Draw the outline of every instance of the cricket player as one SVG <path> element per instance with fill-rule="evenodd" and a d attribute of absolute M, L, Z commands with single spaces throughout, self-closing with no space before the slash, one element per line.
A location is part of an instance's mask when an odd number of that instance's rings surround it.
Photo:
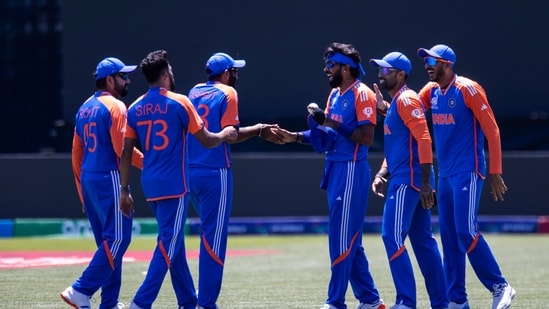
<path fill-rule="evenodd" d="M 126 66 L 119 58 L 109 57 L 99 61 L 94 75 L 97 91 L 83 103 L 76 114 L 72 153 L 72 165 L 77 189 L 82 205 L 82 209 L 88 217 L 97 247 L 95 254 L 80 278 L 60 294 L 62 299 L 74 308 L 91 308 L 89 300 L 94 293 L 101 288 L 101 298 L 100 309 L 118 308 L 118 301 L 121 285 L 122 258 L 131 241 L 132 219 L 124 217 L 118 208 L 120 179 L 119 170 L 120 158 L 126 123 L 127 110 L 125 104 L 119 99 L 127 95 L 127 89 L 130 82 L 129 74 L 136 69 L 136 65 Z M 143 164 L 143 155 L 133 147 L 129 152 L 132 163 L 140 169 Z"/>
<path fill-rule="evenodd" d="M 345 297 L 349 282 L 356 298 L 359 302 L 357 309 L 386 309 L 385 305 L 380 297 L 371 274 L 362 242 L 362 233 L 368 198 L 368 190 L 364 190 L 370 185 L 370 167 L 367 160 L 369 147 L 373 142 L 377 111 L 375 93 L 360 80 L 364 73 L 360 60 L 360 54 L 351 44 L 337 43 L 333 42 L 324 52 L 324 71 L 329 79 L 329 84 L 332 89 L 328 97 L 325 111 L 318 108 L 311 110 L 313 120 L 323 127 L 328 127 L 336 131 L 337 135 L 333 137 L 329 131 L 323 136 L 334 140 L 324 142 L 314 149 L 320 149 L 329 145 L 325 150 L 326 161 L 321 186 L 327 193 L 329 212 L 328 232 L 329 252 L 331 263 L 331 276 L 328 286 L 328 297 L 321 309 L 346 309 Z M 311 130 L 300 132 L 290 132 L 280 128 L 286 142 L 311 143 Z"/>
<path fill-rule="evenodd" d="M 444 266 L 448 287 L 449 309 L 460 309 L 469 308 L 465 285 L 466 254 L 480 282 L 493 294 L 493 309 L 505 309 L 509 307 L 516 292 L 503 276 L 498 264 L 487 243 L 478 230 L 477 221 L 480 199 L 486 173 L 486 159 L 484 149 L 485 139 L 488 143 L 488 149 L 490 156 L 489 172 L 490 188 L 493 199 L 502 201 L 507 188 L 502 177 L 502 159 L 499 129 L 495 117 L 484 90 L 477 82 L 456 74 L 453 69 L 456 62 L 456 55 L 450 47 L 439 43 L 430 49 L 420 48 L 416 53 L 423 61 L 430 80 L 420 91 L 419 95 L 426 109 L 431 109 L 435 144 L 438 161 L 438 184 L 437 189 L 440 229 L 444 259 Z"/>
<path fill-rule="evenodd" d="M 446 285 L 440 252 L 432 231 L 430 208 L 434 205 L 435 199 L 431 183 L 433 178 L 433 159 L 430 135 L 422 105 L 416 92 L 407 87 L 406 81 L 412 68 L 410 60 L 401 52 L 390 52 L 381 59 L 371 59 L 370 64 L 378 69 L 379 87 L 374 83 L 379 108 L 386 116 L 384 122 L 384 147 L 385 159 L 380 170 L 376 174 L 372 183 L 372 191 L 383 198 L 383 186 L 390 175 L 383 215 L 382 237 L 386 250 L 396 292 L 395 305 L 390 309 L 410 309 L 417 308 L 416 287 L 412 264 L 405 243 L 406 237 L 410 236 L 410 242 L 424 278 L 432 309 L 444 309 L 448 307 Z M 388 90 L 391 101 L 388 105 L 383 100 L 379 88 Z"/>
<path fill-rule="evenodd" d="M 238 70 L 246 66 L 245 60 L 235 60 L 226 53 L 218 52 L 210 56 L 206 63 L 207 82 L 197 84 L 190 91 L 188 96 L 202 119 L 206 128 L 212 132 L 218 132 L 229 125 L 238 129 L 238 138 L 232 142 L 225 142 L 213 148 L 205 148 L 195 136 L 188 134 L 188 158 L 190 186 L 190 199 L 199 214 L 201 222 L 198 289 L 198 308 L 211 309 L 217 308 L 216 302 L 221 290 L 227 244 L 228 230 L 228 224 L 232 207 L 233 190 L 232 163 L 230 149 L 230 143 L 242 142 L 255 137 L 259 137 L 277 144 L 283 143 L 282 139 L 270 130 L 279 126 L 259 123 L 251 126 L 240 126 L 238 107 L 238 97 L 235 85 L 238 78 Z"/>
<path fill-rule="evenodd" d="M 133 200 L 130 193 L 129 179 L 131 150 L 136 144 L 138 140 L 143 150 L 144 160 L 141 181 L 144 194 L 158 223 L 157 245 L 154 251 L 145 279 L 133 298 L 130 309 L 150 309 L 158 294 L 168 269 L 170 271 L 172 284 L 179 308 L 195 309 L 197 301 L 193 280 L 186 260 L 183 228 L 187 216 L 188 180 L 186 157 L 186 132 L 193 133 L 206 147 L 214 147 L 227 140 L 235 139 L 237 133 L 235 127 L 228 127 L 218 133 L 211 133 L 206 129 L 192 105 L 186 96 L 173 92 L 175 85 L 174 75 L 165 50 L 157 50 L 150 53 L 140 62 L 140 67 L 149 85 L 148 91 L 134 102 L 128 109 L 128 120 L 121 160 L 121 186 L 120 209 L 128 217 L 133 216 Z"/>

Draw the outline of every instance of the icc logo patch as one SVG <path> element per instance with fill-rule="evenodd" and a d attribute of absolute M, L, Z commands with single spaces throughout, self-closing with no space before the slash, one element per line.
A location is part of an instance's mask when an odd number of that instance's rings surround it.
<path fill-rule="evenodd" d="M 449 107 L 454 108 L 456 105 L 456 99 L 452 97 L 452 98 L 449 99 L 448 104 Z"/>
<path fill-rule="evenodd" d="M 431 109 L 433 110 L 437 110 L 438 108 L 438 97 L 436 96 L 431 98 Z"/>

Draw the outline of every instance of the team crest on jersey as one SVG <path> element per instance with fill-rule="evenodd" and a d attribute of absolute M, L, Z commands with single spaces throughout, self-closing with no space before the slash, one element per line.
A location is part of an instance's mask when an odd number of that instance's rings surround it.
<path fill-rule="evenodd" d="M 373 109 L 370 107 L 365 107 L 363 110 L 363 114 L 367 116 L 369 118 L 371 117 L 373 113 Z"/>
<path fill-rule="evenodd" d="M 431 109 L 433 110 L 437 110 L 438 108 L 438 98 L 439 97 L 435 96 L 433 98 L 432 96 L 431 103 Z"/>
<path fill-rule="evenodd" d="M 452 108 L 456 106 L 456 99 L 452 97 L 453 98 L 450 98 L 448 102 L 448 106 Z"/>
<path fill-rule="evenodd" d="M 345 99 L 342 103 L 342 109 L 345 109 L 343 110 L 347 109 L 348 105 L 348 101 L 346 100 Z"/>

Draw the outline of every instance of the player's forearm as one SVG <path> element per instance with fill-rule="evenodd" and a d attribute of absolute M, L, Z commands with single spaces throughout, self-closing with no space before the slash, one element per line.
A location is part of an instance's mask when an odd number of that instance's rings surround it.
<path fill-rule="evenodd" d="M 238 136 L 236 140 L 230 143 L 237 143 L 245 141 L 254 137 L 261 136 L 262 129 L 264 125 L 259 123 L 252 126 L 248 126 L 239 128 L 238 132 Z"/>

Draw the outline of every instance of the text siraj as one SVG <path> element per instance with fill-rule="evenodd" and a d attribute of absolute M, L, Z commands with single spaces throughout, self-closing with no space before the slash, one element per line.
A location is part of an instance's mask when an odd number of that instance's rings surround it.
<path fill-rule="evenodd" d="M 166 114 L 168 111 L 168 105 L 164 103 L 163 104 L 157 103 L 146 103 L 148 104 L 140 105 L 136 106 L 136 116 L 141 116 L 157 114 Z"/>

